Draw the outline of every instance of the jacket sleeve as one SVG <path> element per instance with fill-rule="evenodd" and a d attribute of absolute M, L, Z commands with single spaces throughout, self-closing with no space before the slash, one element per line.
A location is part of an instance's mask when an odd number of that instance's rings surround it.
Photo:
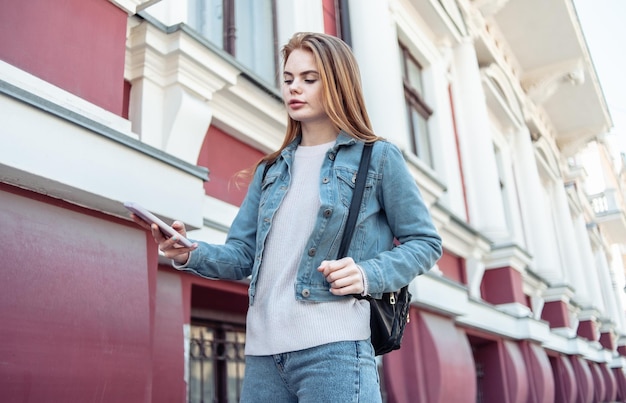
<path fill-rule="evenodd" d="M 198 275 L 209 278 L 230 279 L 241 279 L 250 276 L 255 259 L 258 212 L 261 194 L 261 184 L 264 164 L 257 168 L 244 200 L 230 228 L 225 244 L 221 245 L 209 244 L 200 240 L 198 248 L 191 253 L 189 260 L 182 270 L 190 271 Z"/>
<path fill-rule="evenodd" d="M 376 297 L 385 292 L 395 291 L 408 284 L 417 276 L 430 270 L 442 254 L 442 240 L 434 225 L 429 211 L 401 152 L 395 145 L 386 142 L 377 169 L 382 174 L 378 186 L 379 201 L 387 220 L 390 229 L 398 244 L 390 250 L 382 252 L 372 258 L 359 263 L 363 268 L 368 279 L 369 293 Z"/>

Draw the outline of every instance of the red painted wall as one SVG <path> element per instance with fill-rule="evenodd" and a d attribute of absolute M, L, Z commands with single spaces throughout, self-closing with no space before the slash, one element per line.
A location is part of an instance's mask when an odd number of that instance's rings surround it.
<path fill-rule="evenodd" d="M 483 299 L 488 302 L 494 304 L 518 303 L 524 305 L 528 304 L 526 296 L 523 292 L 523 280 L 520 272 L 510 267 L 504 267 L 485 270 L 481 286 L 481 291 Z"/>
<path fill-rule="evenodd" d="M 609 350 L 613 352 L 616 351 L 616 345 L 615 341 L 616 337 L 614 332 L 610 329 L 609 331 L 601 333 L 599 341 L 604 348 Z"/>
<path fill-rule="evenodd" d="M 155 300 L 155 327 L 154 325 L 152 403 L 184 402 L 186 398 L 186 384 L 184 380 L 185 363 L 184 358 L 184 339 L 183 324 L 188 322 L 185 317 L 184 300 L 180 273 L 174 272 L 162 267 L 158 272 Z"/>
<path fill-rule="evenodd" d="M 0 220 L 2 227 L 0 234 L 0 308 L 0 401 L 5 402 L 151 402 L 152 371 L 153 283 L 157 249 L 147 247 L 146 233 L 134 224 L 29 192 L 0 184 Z"/>
<path fill-rule="evenodd" d="M 591 320 L 584 320 L 580 321 L 577 329 L 577 335 L 581 337 L 591 341 L 595 341 L 599 340 L 597 325 L 595 321 Z"/>
<path fill-rule="evenodd" d="M 206 194 L 235 205 L 240 206 L 245 196 L 251 176 L 236 177 L 242 170 L 254 168 L 255 164 L 264 156 L 262 152 L 236 139 L 218 128 L 211 126 L 205 137 L 198 160 L 198 165 L 208 167 L 210 171 L 209 181 L 204 184 Z"/>
<path fill-rule="evenodd" d="M 541 318 L 544 320 L 549 322 L 551 328 L 569 327 L 570 323 L 568 311 L 568 305 L 563 301 L 551 301 L 545 303 L 542 312 Z"/>
<path fill-rule="evenodd" d="M 24 1 L 0 0 L 0 59 L 91 102 L 109 111 L 121 116 L 123 112 L 124 70 L 125 45 L 127 14 L 108 0 L 65 0 L 61 2 L 45 0 L 30 0 Z"/>
<path fill-rule="evenodd" d="M 462 284 L 467 284 L 467 279 L 464 259 L 449 252 L 444 250 L 442 256 L 437 263 L 438 266 L 444 275 L 446 277 Z"/>

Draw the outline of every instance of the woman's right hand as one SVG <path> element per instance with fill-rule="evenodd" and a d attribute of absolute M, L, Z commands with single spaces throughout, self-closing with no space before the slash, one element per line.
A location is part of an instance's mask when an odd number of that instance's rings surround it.
<path fill-rule="evenodd" d="M 159 249 L 163 254 L 166 257 L 173 260 L 179 265 L 183 265 L 188 261 L 190 252 L 198 247 L 197 243 L 195 243 L 190 247 L 186 247 L 178 243 L 177 237 L 173 237 L 169 238 L 165 237 L 156 224 L 151 225 L 136 215 L 131 212 L 131 217 L 133 221 L 145 229 L 150 230 L 155 241 L 159 245 Z M 182 236 L 186 238 L 186 230 L 183 222 L 178 221 L 174 221 L 171 226 L 177 232 Z"/>

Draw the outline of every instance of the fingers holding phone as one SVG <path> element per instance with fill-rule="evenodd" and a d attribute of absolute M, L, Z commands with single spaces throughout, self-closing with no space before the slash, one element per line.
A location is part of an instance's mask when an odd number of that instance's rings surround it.
<path fill-rule="evenodd" d="M 166 224 L 152 213 L 136 203 L 132 202 L 125 202 L 124 205 L 131 213 L 131 217 L 133 221 L 146 230 L 150 230 L 156 243 L 159 243 L 159 248 L 167 258 L 172 259 L 178 264 L 182 264 L 186 263 L 189 257 L 189 252 L 198 247 L 197 243 L 193 243 L 186 238 L 186 230 L 184 225 L 181 221 L 176 221 L 170 226 Z"/>
<path fill-rule="evenodd" d="M 189 242 L 191 246 L 186 246 L 181 243 L 181 239 L 186 241 L 186 232 L 184 224 L 179 221 L 175 221 L 171 226 L 179 235 L 168 236 L 163 233 L 157 224 L 152 224 L 150 229 L 155 240 L 159 244 L 159 249 L 164 255 L 166 257 L 173 260 L 178 264 L 185 264 L 189 258 L 189 252 L 197 248 L 197 244 Z"/>

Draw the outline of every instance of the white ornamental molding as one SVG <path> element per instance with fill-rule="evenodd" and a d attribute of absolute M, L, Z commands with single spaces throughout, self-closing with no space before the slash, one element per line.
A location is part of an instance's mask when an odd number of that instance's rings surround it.
<path fill-rule="evenodd" d="M 484 16 L 489 16 L 497 14 L 510 0 L 477 0 L 473 2 L 480 11 Z"/>
<path fill-rule="evenodd" d="M 127 14 L 131 16 L 136 14 L 142 10 L 157 3 L 162 0 L 108 0 L 117 6 L 127 12 Z"/>
<path fill-rule="evenodd" d="M 582 59 L 573 59 L 536 69 L 525 74 L 521 82 L 524 89 L 532 100 L 538 104 L 542 104 L 550 98 L 558 89 L 561 85 L 582 85 L 585 81 L 585 71 Z"/>

